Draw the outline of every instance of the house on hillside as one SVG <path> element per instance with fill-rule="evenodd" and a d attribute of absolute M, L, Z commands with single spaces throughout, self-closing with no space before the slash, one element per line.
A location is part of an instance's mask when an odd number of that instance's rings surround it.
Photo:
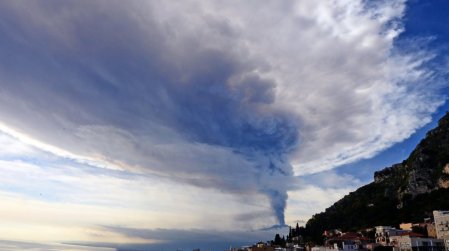
<path fill-rule="evenodd" d="M 375 235 L 376 241 L 376 243 L 381 245 L 384 246 L 390 246 L 390 237 L 393 236 L 397 236 L 402 234 L 411 232 L 412 231 L 408 230 L 397 229 L 390 226 L 377 226 L 375 227 L 376 231 Z"/>
<path fill-rule="evenodd" d="M 323 232 L 323 236 L 327 239 L 332 238 L 339 236 L 341 236 L 343 234 L 341 230 L 337 229 L 332 229 L 330 230 L 326 230 Z"/>
<path fill-rule="evenodd" d="M 369 242 L 369 239 L 365 237 L 358 233 L 350 232 L 346 232 L 339 236 L 326 240 L 326 246 L 333 246 L 335 250 L 336 249 L 341 250 L 356 250 L 365 249 L 365 245 Z"/>
<path fill-rule="evenodd" d="M 365 245 L 369 242 L 369 238 L 364 237 L 358 233 L 351 232 L 341 233 L 336 234 L 328 234 L 329 238 L 325 242 L 325 246 L 315 247 L 312 248 L 311 251 L 350 251 L 365 250 Z"/>
<path fill-rule="evenodd" d="M 393 250 L 396 251 L 445 251 L 444 241 L 440 239 L 431 238 L 427 238 L 420 234 L 411 232 L 409 233 L 405 233 L 395 236 L 390 236 L 390 244 L 393 245 Z"/>

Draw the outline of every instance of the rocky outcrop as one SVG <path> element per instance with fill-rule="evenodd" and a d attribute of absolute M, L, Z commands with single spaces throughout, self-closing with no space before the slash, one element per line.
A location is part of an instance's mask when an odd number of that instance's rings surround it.
<path fill-rule="evenodd" d="M 395 165 L 382 169 L 384 170 L 376 171 L 374 174 L 374 182 L 376 183 L 380 183 L 386 181 L 384 180 L 389 180 L 393 179 L 398 176 L 399 172 L 403 167 L 403 165 L 401 164 L 395 164 Z"/>
<path fill-rule="evenodd" d="M 422 140 L 411 154 L 408 159 L 403 162 L 374 173 L 374 183 L 383 183 L 387 190 L 395 190 L 398 201 L 398 208 L 402 207 L 404 203 L 420 194 L 427 193 L 440 188 L 449 188 L 449 122 L 449 112 L 440 120 L 437 127 L 427 133 L 425 139 Z"/>
<path fill-rule="evenodd" d="M 444 167 L 442 176 L 438 181 L 438 186 L 441 188 L 449 188 L 449 178 L 448 180 L 449 174 L 449 164 L 448 164 Z"/>

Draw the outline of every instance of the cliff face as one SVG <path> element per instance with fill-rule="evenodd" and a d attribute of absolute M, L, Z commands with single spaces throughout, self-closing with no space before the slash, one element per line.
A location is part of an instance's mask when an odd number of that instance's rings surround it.
<path fill-rule="evenodd" d="M 374 173 L 374 182 L 378 184 L 384 183 L 390 190 L 393 190 L 395 195 L 398 200 L 398 207 L 401 208 L 407 200 L 414 199 L 417 195 L 431 192 L 440 188 L 449 188 L 449 112 L 444 117 L 439 120 L 438 127 L 428 132 L 425 137 L 418 145 L 408 158 L 403 163 L 397 164 Z"/>
<path fill-rule="evenodd" d="M 306 227 L 308 233 L 312 239 L 318 240 L 324 229 L 340 228 L 344 230 L 356 230 L 377 225 L 394 225 L 406 221 L 419 221 L 426 217 L 430 217 L 434 209 L 449 209 L 449 112 L 440 120 L 437 127 L 427 133 L 425 138 L 421 141 L 407 159 L 402 162 L 374 173 L 374 182 L 364 186 L 349 194 L 321 213 L 315 215 L 307 222 Z"/>

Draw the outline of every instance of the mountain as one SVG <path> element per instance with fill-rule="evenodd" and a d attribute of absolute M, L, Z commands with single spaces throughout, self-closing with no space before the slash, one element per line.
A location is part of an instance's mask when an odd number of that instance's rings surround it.
<path fill-rule="evenodd" d="M 306 224 L 304 233 L 307 239 L 317 242 L 322 241 L 321 236 L 324 230 L 338 228 L 344 231 L 355 230 L 381 225 L 391 225 L 396 226 L 403 222 L 421 222 L 424 218 L 432 216 L 432 210 L 449 209 L 449 112 L 439 120 L 438 126 L 427 133 L 425 138 L 420 142 L 407 159 L 402 162 L 374 173 L 374 182 L 361 187 L 335 203 L 324 211 L 313 216 Z"/>

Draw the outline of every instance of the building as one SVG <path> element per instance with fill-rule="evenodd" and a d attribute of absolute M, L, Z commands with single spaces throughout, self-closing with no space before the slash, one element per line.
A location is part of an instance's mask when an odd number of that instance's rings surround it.
<path fill-rule="evenodd" d="M 268 243 L 260 242 L 256 243 L 258 244 L 253 245 L 253 246 L 248 248 L 248 251 L 273 251 L 276 249 L 272 246 L 267 244 Z"/>
<path fill-rule="evenodd" d="M 432 238 L 437 238 L 437 236 L 434 222 L 432 222 L 431 218 L 425 218 L 423 223 L 404 223 L 400 224 L 400 229 L 405 230 L 414 231 L 418 231 L 418 233 L 428 234 L 427 235 L 427 237 Z M 419 229 L 422 229 L 422 231 L 419 231 Z M 418 230 L 416 229 L 417 227 L 418 229 Z"/>
<path fill-rule="evenodd" d="M 333 229 L 329 230 L 325 230 L 323 234 L 323 235 L 326 239 L 331 238 L 338 236 L 340 236 L 344 233 L 340 232 L 342 231 L 338 229 Z"/>
<path fill-rule="evenodd" d="M 437 236 L 438 238 L 442 239 L 446 237 L 447 239 L 449 236 L 449 211 L 433 211 L 434 218 Z"/>
<path fill-rule="evenodd" d="M 273 251 L 276 249 L 272 246 L 251 246 L 253 247 L 249 247 L 248 250 L 249 251 Z"/>
<path fill-rule="evenodd" d="M 402 234 L 410 232 L 409 230 L 404 230 L 398 229 L 388 226 L 376 226 L 375 228 L 376 230 L 375 235 L 376 243 L 377 243 L 384 246 L 389 246 L 390 244 L 390 237 L 393 236 L 398 236 Z"/>
<path fill-rule="evenodd" d="M 403 234 L 398 236 L 390 236 L 391 243 L 394 247 L 393 250 L 396 251 L 445 251 L 444 243 L 442 239 L 426 238 L 420 237 L 423 235 L 412 233 Z"/>
<path fill-rule="evenodd" d="M 312 247 L 311 250 L 312 251 L 337 251 L 332 247 L 333 248 L 329 247 L 319 246 L 314 246 L 316 247 Z"/>
<path fill-rule="evenodd" d="M 427 226 L 427 233 L 429 238 L 437 238 L 436 227 L 435 228 L 435 223 L 428 223 Z"/>
<path fill-rule="evenodd" d="M 399 245 L 399 240 L 401 240 L 408 236 L 408 237 L 417 238 L 428 238 L 421 234 L 412 232 L 408 232 L 410 233 L 403 233 L 399 235 L 393 236 L 390 237 L 390 245 L 396 247 L 400 246 Z"/>
<path fill-rule="evenodd" d="M 334 250 L 349 251 L 360 250 L 365 248 L 365 246 L 369 241 L 369 239 L 365 237 L 358 233 L 351 232 L 347 232 L 339 235 L 335 235 L 335 236 L 326 240 L 325 247 L 321 247 L 320 250 L 316 249 L 316 251 Z"/>
<path fill-rule="evenodd" d="M 446 250 L 448 250 L 449 251 L 449 211 L 433 211 L 435 225 L 437 237 L 439 239 L 443 239 L 445 242 Z"/>

